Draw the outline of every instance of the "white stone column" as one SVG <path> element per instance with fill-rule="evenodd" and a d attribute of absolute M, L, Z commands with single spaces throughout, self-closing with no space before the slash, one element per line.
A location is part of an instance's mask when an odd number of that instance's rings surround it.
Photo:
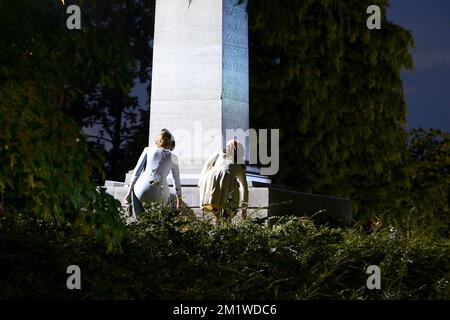
<path fill-rule="evenodd" d="M 179 156 L 182 180 L 196 179 L 205 160 L 215 151 L 223 147 L 226 129 L 238 129 L 247 130 L 249 126 L 248 18 L 246 11 L 246 1 L 240 4 L 238 0 L 157 0 L 156 4 L 150 122 L 150 145 L 153 145 L 154 138 L 162 128 L 168 129 L 174 134 L 176 141 L 175 153 Z"/>

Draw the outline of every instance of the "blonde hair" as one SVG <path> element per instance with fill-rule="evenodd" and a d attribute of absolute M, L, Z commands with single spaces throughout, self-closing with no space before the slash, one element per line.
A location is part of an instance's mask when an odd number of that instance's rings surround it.
<path fill-rule="evenodd" d="M 172 151 L 175 147 L 175 140 L 172 134 L 166 129 L 162 129 L 160 133 L 158 135 L 155 140 L 157 147 L 167 149 Z"/>
<path fill-rule="evenodd" d="M 241 165 L 244 161 L 244 147 L 238 140 L 234 139 L 235 140 L 230 140 L 226 145 L 224 152 L 225 152 L 225 156 L 230 159 L 233 159 L 235 163 L 240 163 Z"/>

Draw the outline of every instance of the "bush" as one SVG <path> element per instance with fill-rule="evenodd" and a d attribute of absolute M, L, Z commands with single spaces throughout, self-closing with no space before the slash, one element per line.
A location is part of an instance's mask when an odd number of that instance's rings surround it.
<path fill-rule="evenodd" d="M 441 238 L 434 238 L 416 231 L 390 227 L 383 228 L 369 234 L 359 227 L 347 230 L 316 226 L 309 221 L 296 218 L 284 218 L 272 229 L 248 222 L 214 227 L 207 221 L 189 216 L 180 216 L 161 206 L 151 206 L 138 222 L 127 227 L 127 236 L 122 243 L 122 252 L 107 253 L 103 243 L 86 236 L 74 226 L 58 226 L 29 216 L 8 214 L 0 220 L 0 267 L 2 271 L 0 278 L 0 299 L 32 298 L 77 299 L 333 299 L 450 299 L 450 240 Z M 82 290 L 71 291 L 66 288 L 66 267 L 73 264 L 80 266 L 82 275 Z M 370 291 L 366 287 L 368 265 L 378 265 L 381 269 L 382 289 Z"/>

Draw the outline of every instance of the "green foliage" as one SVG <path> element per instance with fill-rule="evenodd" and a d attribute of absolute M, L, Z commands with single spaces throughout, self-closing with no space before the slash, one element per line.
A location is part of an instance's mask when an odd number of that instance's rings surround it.
<path fill-rule="evenodd" d="M 62 111 L 77 123 L 80 128 L 88 127 L 95 124 L 103 126 L 106 135 L 105 140 L 112 144 L 112 150 L 102 163 L 108 162 L 110 172 L 117 178 L 119 170 L 126 171 L 129 167 L 123 168 L 121 154 L 124 143 L 138 131 L 137 122 L 139 113 L 137 99 L 131 96 L 131 91 L 137 78 L 142 82 L 148 82 L 151 75 L 150 69 L 152 51 L 150 45 L 153 29 L 154 0 L 128 1 L 65 1 L 65 6 L 58 0 L 35 1 L 31 0 L 0 1 L 0 27 L 2 31 L 0 38 L 0 86 L 21 87 L 31 83 L 45 97 L 49 97 L 53 104 L 49 109 Z M 69 31 L 66 27 L 66 7 L 74 3 L 82 7 L 82 30 Z M 29 135 L 34 133 L 29 129 Z"/>
<path fill-rule="evenodd" d="M 0 298 L 116 299 L 331 299 L 450 299 L 450 243 L 448 239 L 433 237 L 414 229 L 409 229 L 407 224 L 397 227 L 390 226 L 369 234 L 358 228 L 344 230 L 314 226 L 310 221 L 293 218 L 285 218 L 271 230 L 248 222 L 214 228 L 206 221 L 188 216 L 179 216 L 164 207 L 151 206 L 138 222 L 128 227 L 128 236 L 123 242 L 123 252 L 106 253 L 102 244 L 84 236 L 75 228 L 68 228 L 23 216 L 8 215 L 0 220 Z M 79 265 L 82 271 L 82 291 L 66 290 L 66 267 L 73 264 Z M 381 269 L 382 289 L 370 291 L 366 287 L 368 265 L 378 265 Z"/>
<path fill-rule="evenodd" d="M 57 108 L 54 96 L 46 96 L 33 82 L 25 82 L 22 86 L 8 85 L 2 87 L 0 93 L 0 157 L 2 161 L 0 165 L 0 191 L 13 192 L 25 198 L 28 209 L 47 218 L 52 216 L 59 221 L 63 221 L 65 212 L 80 209 L 87 198 L 93 199 L 93 186 L 90 181 L 90 177 L 94 160 L 90 161 L 84 140 L 77 125 Z"/>
<path fill-rule="evenodd" d="M 281 173 L 277 179 L 298 190 L 350 197 L 358 206 L 358 217 L 384 213 L 403 218 L 411 213 L 424 219 L 412 219 L 418 224 L 434 220 L 443 234 L 448 231 L 449 217 L 448 133 L 414 131 L 409 156 L 404 126 L 406 109 L 400 76 L 401 68 L 413 68 L 408 49 L 413 46 L 412 34 L 386 20 L 385 12 L 388 1 L 356 1 L 313 0 L 257 1 L 249 0 L 252 127 L 282 128 Z M 3 198 L 17 195 L 24 198 L 25 211 L 58 223 L 77 222 L 84 231 L 106 241 L 109 250 L 120 247 L 120 240 L 126 232 L 119 218 L 119 204 L 104 193 L 96 191 L 92 180 L 102 181 L 105 160 L 88 144 L 80 128 L 99 122 L 107 129 L 113 147 L 108 157 L 109 171 L 116 177 L 128 169 L 130 159 L 136 158 L 147 138 L 148 114 L 144 114 L 137 126 L 136 101 L 130 94 L 135 78 L 149 82 L 152 50 L 150 44 L 154 21 L 154 0 L 128 1 L 65 1 L 82 5 L 82 31 L 68 31 L 65 26 L 66 8 L 57 0 L 0 1 L 0 150 L 0 210 L 5 203 Z M 369 4 L 379 4 L 383 10 L 382 30 L 370 31 L 365 27 L 366 9 Z M 129 121 L 131 127 L 123 127 L 121 123 Z M 130 133 L 134 140 L 126 141 Z"/>
<path fill-rule="evenodd" d="M 137 76 L 142 81 L 148 81 L 151 52 L 149 42 L 153 24 L 150 19 L 154 11 L 148 9 L 155 1 L 133 1 L 124 6 L 122 1 L 66 1 L 66 6 L 74 3 L 82 5 L 82 30 L 70 31 L 66 28 L 66 7 L 58 0 L 35 1 L 31 0 L 0 1 L 0 52 L 0 169 L 0 207 L 11 205 L 11 198 L 18 198 L 28 212 L 48 220 L 54 220 L 58 223 L 75 222 L 86 223 L 85 228 L 88 233 L 94 233 L 109 244 L 111 250 L 118 247 L 118 242 L 123 235 L 123 226 L 118 220 L 120 206 L 105 195 L 96 191 L 93 180 L 104 180 L 103 170 L 105 159 L 88 144 L 80 129 L 112 111 L 98 103 L 114 100 L 113 109 L 119 113 L 128 107 L 135 107 L 134 99 L 128 97 Z M 119 126 L 117 130 L 120 146 L 123 130 L 120 124 L 124 118 L 118 117 Z M 91 213 L 87 216 L 82 215 L 84 208 Z"/>
<path fill-rule="evenodd" d="M 80 132 L 78 125 L 58 108 L 57 100 L 58 94 L 47 96 L 34 82 L 26 82 L 20 87 L 9 83 L 0 88 L 0 154 L 0 207 L 9 206 L 8 198 L 14 195 L 20 196 L 25 206 L 25 211 L 38 217 L 60 224 L 76 222 L 83 225 L 86 232 L 106 242 L 109 251 L 121 248 L 119 243 L 125 232 L 120 216 L 120 203 L 102 191 L 96 191 L 95 186 L 91 181 L 92 169 L 102 167 L 101 158 L 94 158 L 95 154 L 88 152 L 84 137 Z M 90 214 L 83 214 L 89 209 Z"/>
<path fill-rule="evenodd" d="M 126 235 L 126 231 L 123 219 L 123 214 L 120 202 L 107 193 L 103 188 L 99 188 L 91 202 L 81 209 L 77 216 L 75 223 L 80 228 L 88 235 L 93 236 L 99 241 L 103 241 L 106 246 L 107 252 L 115 252 L 121 250 L 121 242 Z"/>
<path fill-rule="evenodd" d="M 280 128 L 281 140 L 281 172 L 275 179 L 297 190 L 349 197 L 357 204 L 355 213 L 361 214 L 367 211 L 379 212 L 373 205 L 388 201 L 390 187 L 396 184 L 400 175 L 397 169 L 404 165 L 407 147 L 406 110 L 400 73 L 401 69 L 414 67 L 408 48 L 414 47 L 411 33 L 387 20 L 386 15 L 387 0 L 354 0 L 350 1 L 316 0 L 255 1 L 249 0 L 250 37 L 251 103 L 250 110 L 252 127 Z M 382 29 L 373 31 L 366 28 L 366 8 L 374 3 L 382 8 Z"/>
<path fill-rule="evenodd" d="M 440 231 L 449 235 L 450 231 L 450 133 L 443 132 L 435 129 L 426 130 L 420 129 L 414 129 L 411 134 L 411 141 L 409 149 L 410 154 L 411 182 L 411 189 L 410 196 L 411 206 L 421 213 L 422 223 L 435 224 Z"/>
<path fill-rule="evenodd" d="M 100 158 L 94 158 L 95 154 L 89 153 L 84 138 L 75 122 L 62 112 L 54 100 L 56 95 L 47 96 L 32 82 L 26 82 L 20 87 L 8 84 L 3 86 L 0 91 L 0 164 L 0 207 L 9 206 L 8 197 L 15 195 L 22 197 L 26 212 L 40 218 L 60 224 L 78 221 L 90 235 L 95 233 L 96 239 L 106 241 L 109 250 L 120 248 L 119 241 L 124 235 L 123 224 L 120 220 L 120 203 L 102 191 L 96 191 L 95 186 L 91 181 L 92 168 L 103 166 Z M 83 213 L 90 210 L 88 215 Z"/>

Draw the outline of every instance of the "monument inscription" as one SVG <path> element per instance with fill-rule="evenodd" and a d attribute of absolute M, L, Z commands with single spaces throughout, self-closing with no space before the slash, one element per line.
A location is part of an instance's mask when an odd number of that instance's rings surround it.
<path fill-rule="evenodd" d="M 248 43 L 248 16 L 246 11 L 247 1 L 241 3 L 237 0 L 223 0 L 223 58 L 222 91 L 222 105 L 223 111 L 222 115 L 223 131 L 224 141 L 226 138 L 226 130 L 231 129 L 237 130 L 238 129 L 247 130 L 249 125 L 249 84 Z"/>

